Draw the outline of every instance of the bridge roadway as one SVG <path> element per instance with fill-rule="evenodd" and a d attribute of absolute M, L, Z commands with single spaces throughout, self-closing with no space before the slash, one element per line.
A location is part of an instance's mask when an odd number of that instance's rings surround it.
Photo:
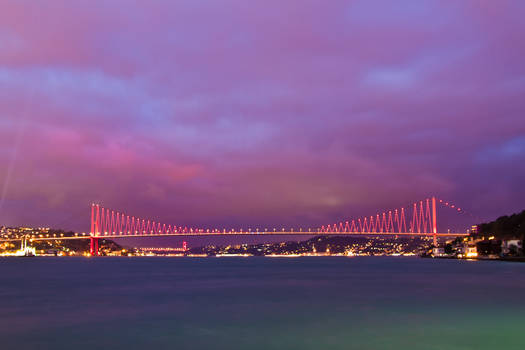
<path fill-rule="evenodd" d="M 401 236 L 456 237 L 468 236 L 468 233 L 415 233 L 409 232 L 405 233 L 379 232 L 316 232 L 294 231 L 266 231 L 262 232 L 252 231 L 236 231 L 232 232 L 199 232 L 181 233 L 157 234 L 153 233 L 145 234 L 107 234 L 94 236 L 90 235 L 58 237 L 26 237 L 31 241 L 48 241 L 65 240 L 88 239 L 94 238 L 101 239 L 135 238 L 148 237 L 157 237 L 174 236 L 187 237 L 210 236 L 276 236 L 280 235 L 295 236 L 374 236 L 378 235 L 393 236 Z M 0 242 L 19 241 L 23 238 L 10 238 L 8 239 L 0 239 Z"/>

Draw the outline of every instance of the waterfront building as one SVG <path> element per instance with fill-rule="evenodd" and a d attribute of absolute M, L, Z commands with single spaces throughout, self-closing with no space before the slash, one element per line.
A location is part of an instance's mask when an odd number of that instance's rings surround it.
<path fill-rule="evenodd" d="M 434 247 L 432 250 L 432 256 L 435 257 L 441 257 L 446 255 L 445 253 L 445 249 L 442 247 Z"/>
<path fill-rule="evenodd" d="M 514 255 L 521 254 L 523 251 L 522 240 L 516 239 L 511 239 L 507 240 L 502 240 L 501 245 L 501 251 L 503 255 L 508 255 L 512 254 Z"/>
<path fill-rule="evenodd" d="M 478 254 L 476 245 L 465 243 L 457 250 L 458 257 L 469 258 L 474 258 L 478 257 Z"/>

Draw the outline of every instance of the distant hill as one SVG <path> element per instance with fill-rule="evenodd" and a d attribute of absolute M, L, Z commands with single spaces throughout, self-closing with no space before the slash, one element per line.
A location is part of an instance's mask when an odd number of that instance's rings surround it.
<path fill-rule="evenodd" d="M 334 254 L 342 254 L 349 251 L 356 254 L 369 255 L 383 255 L 407 253 L 417 254 L 431 243 L 431 238 L 425 237 L 384 236 L 371 234 L 373 235 L 353 236 L 317 236 L 304 241 L 292 241 L 276 243 L 251 244 L 247 244 L 232 246 L 209 246 L 192 248 L 189 253 L 196 254 L 205 254 L 209 255 L 224 254 L 243 254 L 260 255 L 283 254 L 327 253 Z"/>
<path fill-rule="evenodd" d="M 492 235 L 498 238 L 516 238 L 525 239 L 525 210 L 520 213 L 515 214 L 508 216 L 504 216 L 500 217 L 496 220 L 491 222 L 478 225 L 478 231 L 476 235 Z"/>

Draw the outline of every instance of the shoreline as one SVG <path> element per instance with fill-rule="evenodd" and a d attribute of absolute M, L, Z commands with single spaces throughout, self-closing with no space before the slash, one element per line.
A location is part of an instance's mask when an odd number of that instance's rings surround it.
<path fill-rule="evenodd" d="M 458 260 L 475 261 L 493 261 L 514 262 L 525 262 L 525 257 L 500 257 L 496 258 L 480 257 L 460 258 L 454 257 L 441 257 L 425 256 L 421 256 L 421 258 L 440 259 Z"/>
<path fill-rule="evenodd" d="M 443 257 L 421 256 L 385 255 L 366 255 L 358 256 L 336 255 L 288 255 L 285 254 L 281 255 L 224 255 L 214 256 L 192 255 L 180 256 L 182 255 L 159 255 L 151 256 L 153 255 L 143 256 L 95 256 L 51 256 L 47 255 L 27 256 L 0 256 L 0 258 L 24 258 L 28 257 L 47 258 L 248 258 L 252 257 L 261 258 L 311 258 L 316 257 L 327 258 L 354 258 L 367 257 L 383 258 L 387 257 L 398 258 L 412 258 L 435 259 L 440 259 L 464 261 L 489 261 L 512 262 L 516 262 L 525 263 L 525 257 L 511 257 L 489 258 L 480 257 L 472 258 Z"/>

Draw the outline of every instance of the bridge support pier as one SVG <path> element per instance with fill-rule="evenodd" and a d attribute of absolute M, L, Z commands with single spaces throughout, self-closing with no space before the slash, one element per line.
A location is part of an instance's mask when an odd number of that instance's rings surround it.
<path fill-rule="evenodd" d="M 99 238 L 95 238 L 94 237 L 90 238 L 90 255 L 93 256 L 98 256 L 99 254 Z"/>

